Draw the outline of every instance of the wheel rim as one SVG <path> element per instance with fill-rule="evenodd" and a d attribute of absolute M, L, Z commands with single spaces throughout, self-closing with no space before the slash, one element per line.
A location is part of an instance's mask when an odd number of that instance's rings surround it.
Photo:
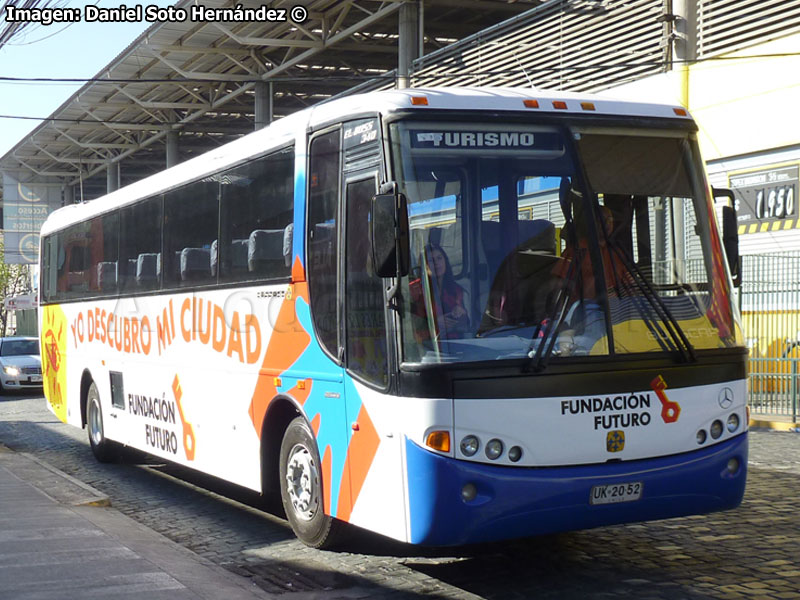
<path fill-rule="evenodd" d="M 315 516 L 319 507 L 319 475 L 316 463 L 312 454 L 305 446 L 298 444 L 293 447 L 287 458 L 286 481 L 286 486 L 288 497 L 294 513 L 298 518 L 308 522 Z"/>
<path fill-rule="evenodd" d="M 96 398 L 91 398 L 89 404 L 88 425 L 91 439 L 95 445 L 101 444 L 103 440 L 103 426 L 101 413 Z"/>

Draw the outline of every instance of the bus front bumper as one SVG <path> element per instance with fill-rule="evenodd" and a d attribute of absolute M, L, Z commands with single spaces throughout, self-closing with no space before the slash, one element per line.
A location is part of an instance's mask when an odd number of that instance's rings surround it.
<path fill-rule="evenodd" d="M 439 546 L 475 543 L 523 537 L 623 523 L 707 513 L 737 507 L 742 500 L 746 482 L 748 439 L 745 433 L 727 441 L 699 450 L 661 458 L 581 466 L 536 468 L 503 467 L 458 460 L 432 453 L 407 440 L 408 493 L 411 543 Z M 641 484 L 641 494 L 638 500 L 593 505 L 589 500 L 594 490 L 603 490 L 599 486 Z M 472 500 L 463 500 L 462 491 L 466 485 L 472 485 L 476 494 Z"/>

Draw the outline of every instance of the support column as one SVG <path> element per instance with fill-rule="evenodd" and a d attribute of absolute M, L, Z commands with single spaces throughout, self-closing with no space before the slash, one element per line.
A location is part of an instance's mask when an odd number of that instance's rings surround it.
<path fill-rule="evenodd" d="M 74 191 L 74 187 L 70 185 L 65 185 L 63 188 L 62 206 L 70 205 L 75 203 Z"/>
<path fill-rule="evenodd" d="M 397 89 L 404 89 L 410 87 L 410 77 L 414 60 L 420 56 L 420 48 L 422 36 L 420 15 L 421 11 L 420 4 L 415 1 L 405 3 L 400 7 L 399 18 L 398 69 Z"/>
<path fill-rule="evenodd" d="M 180 162 L 178 148 L 178 139 L 179 135 L 177 131 L 169 131 L 166 136 L 166 169 L 176 165 Z"/>
<path fill-rule="evenodd" d="M 110 193 L 119 189 L 120 185 L 120 164 L 117 162 L 113 162 L 108 164 L 106 169 L 107 175 L 107 193 Z"/>
<path fill-rule="evenodd" d="M 693 0 L 673 0 L 672 6 L 674 18 L 672 35 L 673 53 L 675 63 L 674 67 L 680 75 L 680 96 L 682 105 L 688 108 L 690 100 L 689 95 L 689 65 L 697 60 L 697 2 Z"/>
<path fill-rule="evenodd" d="M 255 131 L 267 126 L 273 121 L 273 83 L 260 81 L 255 84 Z"/>

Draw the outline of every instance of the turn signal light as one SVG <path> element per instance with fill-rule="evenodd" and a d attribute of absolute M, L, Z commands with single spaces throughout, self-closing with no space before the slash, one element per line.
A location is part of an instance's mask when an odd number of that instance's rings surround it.
<path fill-rule="evenodd" d="M 428 101 L 427 97 L 423 96 L 412 96 L 411 99 L 411 104 L 415 106 L 426 106 L 428 105 Z"/>
<path fill-rule="evenodd" d="M 688 114 L 686 110 L 682 108 L 673 108 L 674 113 L 679 116 L 687 116 Z"/>
<path fill-rule="evenodd" d="M 532 99 L 527 99 L 523 101 L 525 107 L 530 108 L 539 108 L 539 104 L 538 100 Z"/>
<path fill-rule="evenodd" d="M 426 439 L 426 445 L 436 450 L 443 452 L 450 452 L 450 437 L 448 431 L 434 431 L 429 433 Z"/>
<path fill-rule="evenodd" d="M 552 102 L 553 108 L 562 110 L 567 109 L 567 105 L 566 102 L 562 101 L 554 101 Z"/>

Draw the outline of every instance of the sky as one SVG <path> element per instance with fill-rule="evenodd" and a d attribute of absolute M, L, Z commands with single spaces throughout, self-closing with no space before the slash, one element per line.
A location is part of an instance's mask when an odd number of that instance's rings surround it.
<path fill-rule="evenodd" d="M 25 29 L 22 37 L 16 37 L 0 49 L 0 77 L 45 78 L 92 78 L 152 24 L 143 22 L 115 23 L 89 23 L 82 21 L 72 24 L 35 25 Z M 47 117 L 80 88 L 82 84 L 9 82 L 0 81 L 0 158 L 4 155 L 42 122 L 8 117 Z M 116 9 L 126 0 L 100 0 L 93 2 L 71 0 L 63 6 L 83 9 L 87 4 Z M 175 1 L 159 0 L 148 0 L 146 5 L 171 6 Z M 136 0 L 129 0 L 127 7 L 137 5 Z M 1 14 L 0 24 L 4 24 L 6 14 Z"/>

